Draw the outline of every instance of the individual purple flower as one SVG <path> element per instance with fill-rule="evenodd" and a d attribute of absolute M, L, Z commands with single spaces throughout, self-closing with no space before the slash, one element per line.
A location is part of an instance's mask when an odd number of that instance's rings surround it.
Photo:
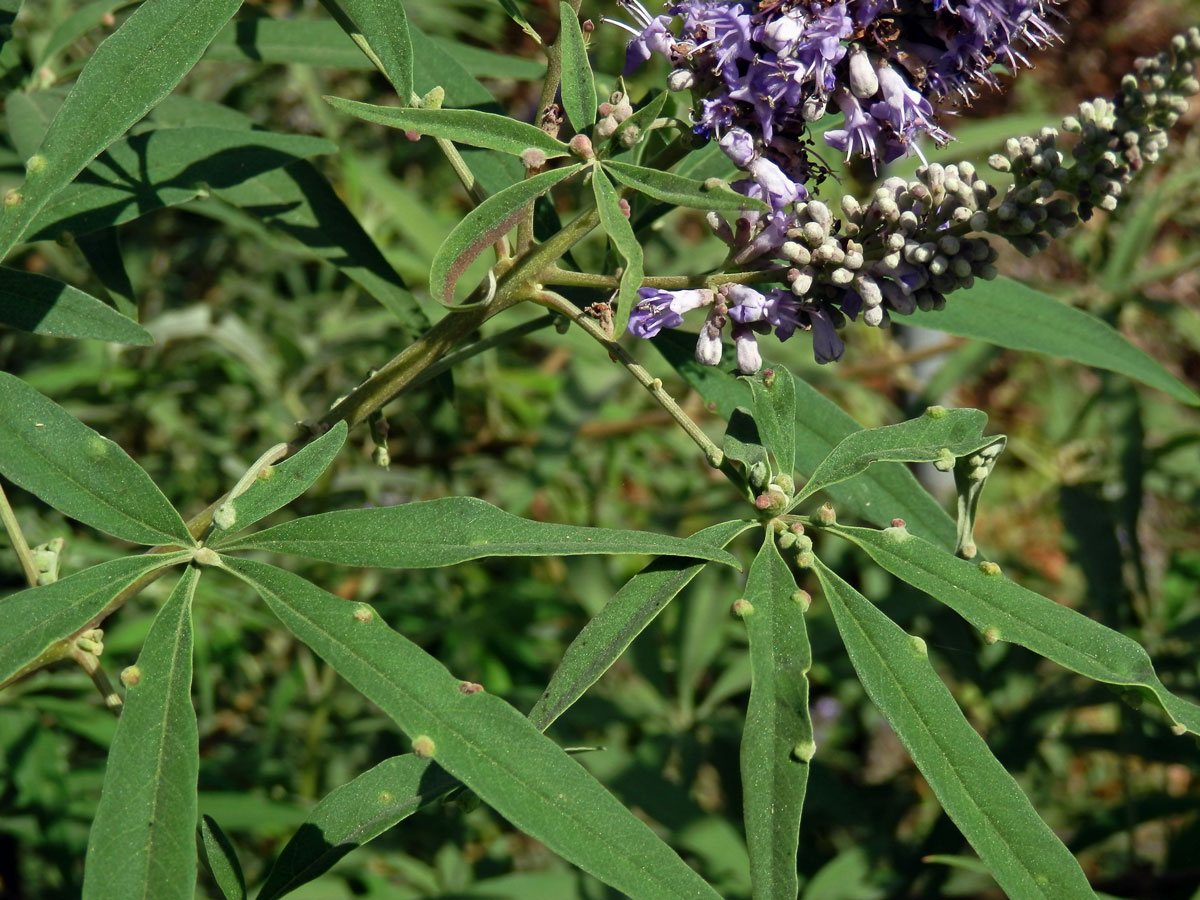
<path fill-rule="evenodd" d="M 671 53 L 676 38 L 666 29 L 672 20 L 672 16 L 662 15 L 653 17 L 639 0 L 618 0 L 618 6 L 630 13 L 639 27 L 633 27 L 619 20 L 601 17 L 601 21 L 621 28 L 634 36 L 627 46 L 624 74 L 629 74 L 650 59 L 654 51 L 666 56 Z"/>
<path fill-rule="evenodd" d="M 631 312 L 628 323 L 628 330 L 637 337 L 646 339 L 654 337 L 664 328 L 672 328 L 682 324 L 684 313 L 711 303 L 713 299 L 713 292 L 706 289 L 670 291 L 653 288 L 641 288 L 638 292 L 640 299 Z"/>

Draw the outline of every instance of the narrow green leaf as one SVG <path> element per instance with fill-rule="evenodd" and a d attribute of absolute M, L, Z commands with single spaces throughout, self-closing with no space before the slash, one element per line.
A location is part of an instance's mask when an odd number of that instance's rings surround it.
<path fill-rule="evenodd" d="M 660 557 L 627 582 L 585 626 L 568 647 L 546 690 L 529 713 L 529 720 L 542 732 L 584 694 L 617 660 L 633 641 L 655 618 L 661 611 L 704 567 L 705 563 L 682 557 Z M 701 530 L 688 539 L 721 549 L 755 523 L 746 521 L 730 521 Z"/>
<path fill-rule="evenodd" d="M 88 839 L 82 900 L 139 900 L 193 900 L 197 870 L 196 826 L 198 813 L 197 784 L 199 763 L 197 719 L 191 700 L 193 630 L 191 605 L 200 568 L 188 566 L 166 603 L 156 616 L 136 664 L 136 684 L 127 673 L 125 702 L 109 754 L 101 800 Z"/>
<path fill-rule="evenodd" d="M 15 376 L 0 371 L 0 473 L 66 515 L 116 537 L 136 543 L 196 546 L 182 519 L 146 473 L 118 445 L 88 427 Z"/>
<path fill-rule="evenodd" d="M 273 865 L 256 900 L 274 900 L 319 877 L 349 852 L 385 832 L 429 802 L 457 785 L 458 781 L 445 773 L 430 759 L 407 754 L 388 759 L 326 795 L 313 809 L 305 822 L 285 846 Z"/>
<path fill-rule="evenodd" d="M 734 211 L 752 209 L 765 211 L 769 209 L 767 204 L 737 193 L 723 183 L 721 187 L 710 189 L 702 182 L 674 174 L 615 161 L 605 161 L 603 165 L 606 171 L 622 183 L 656 200 L 673 205 L 708 210 L 721 210 Z"/>
<path fill-rule="evenodd" d="M 92 338 L 112 342 L 145 346 L 153 343 L 153 338 L 145 329 L 93 296 L 52 278 L 5 267 L 0 269 L 0 324 L 37 334 L 65 338 Z"/>
<path fill-rule="evenodd" d="M 335 108 L 362 119 L 398 129 L 411 131 L 474 146 L 487 148 L 518 156 L 530 148 L 541 149 L 549 159 L 565 156 L 571 153 L 567 145 L 555 139 L 539 128 L 501 115 L 474 110 L 397 108 L 374 105 L 327 96 L 325 100 Z"/>
<path fill-rule="evenodd" d="M 134 289 L 126 270 L 119 236 L 116 227 L 105 227 L 87 234 L 78 235 L 75 242 L 94 274 L 103 286 L 108 298 L 125 317 L 135 320 L 140 316 Z"/>
<path fill-rule="evenodd" d="M 242 0 L 146 0 L 122 26 L 95 50 L 49 128 L 22 187 L 18 189 L 19 201 L 5 208 L 0 216 L 0 259 L 16 244 L 44 205 L 98 155 L 165 97 L 194 65 L 209 42 L 239 7 Z"/>
<path fill-rule="evenodd" d="M 883 461 L 900 462 L 933 462 L 944 459 L 949 461 L 977 452 L 982 446 L 994 442 L 994 438 L 981 436 L 988 417 L 982 411 L 971 409 L 946 410 L 940 407 L 932 407 L 921 416 L 894 425 L 854 432 L 843 438 L 816 468 L 803 488 L 797 494 L 795 500 L 797 504 L 818 491 L 847 480 L 864 471 L 872 464 Z"/>
<path fill-rule="evenodd" d="M 414 69 L 413 46 L 403 3 L 398 0 L 323 0 L 324 4 L 356 43 L 365 43 L 394 87 L 402 103 L 408 104 L 413 91 Z"/>
<path fill-rule="evenodd" d="M 675 555 L 738 566 L 737 558 L 704 542 L 643 532 L 545 523 L 518 518 L 474 497 L 453 497 L 386 507 L 337 511 L 294 520 L 233 541 L 226 549 L 254 549 L 285 553 L 347 565 L 417 568 L 436 567 L 492 556 L 521 556 L 619 554 Z"/>
<path fill-rule="evenodd" d="M 166 554 L 144 554 L 116 559 L 91 567 L 43 586 L 28 589 L 0 599 L 0 685 L 42 657 L 58 642 L 86 628 L 107 606 L 114 597 L 145 574 L 189 559 L 189 552 Z"/>
<path fill-rule="evenodd" d="M 725 433 L 722 440 L 722 450 L 726 458 L 741 465 L 753 490 L 761 490 L 766 483 L 770 474 L 768 453 L 758 429 L 758 424 L 752 415 L 745 409 L 738 407 L 730 415 Z"/>
<path fill-rule="evenodd" d="M 541 37 L 531 25 L 522 13 L 514 0 L 499 0 L 501 6 L 508 15 L 521 27 L 522 31 L 534 40 L 540 45 L 543 43 Z"/>
<path fill-rule="evenodd" d="M 924 642 L 905 633 L 865 598 L 818 560 L 814 566 L 851 660 L 868 695 L 894 729 L 946 811 L 965 836 L 1011 900 L 1096 900 L 1077 861 L 1038 815 L 1014 779 L 993 756 L 984 741 L 970 725 L 929 662 Z"/>
<path fill-rule="evenodd" d="M 979 282 L 970 290 L 955 293 L 942 311 L 916 312 L 909 318 L 914 324 L 956 335 L 977 338 L 999 346 L 1041 353 L 1120 373 L 1162 391 L 1186 404 L 1200 405 L 1200 396 L 1164 368 L 1152 357 L 1103 321 L 1060 300 L 1010 279 L 1001 277 L 991 282 Z"/>
<path fill-rule="evenodd" d="M 1029 590 L 1000 575 L 998 569 L 957 558 L 919 538 L 899 532 L 837 526 L 830 530 L 863 548 L 878 565 L 952 609 L 985 634 L 985 639 L 1014 642 L 1092 680 L 1138 689 L 1155 698 L 1177 726 L 1200 735 L 1200 706 L 1171 694 L 1157 676 L 1147 652 L 1133 640 L 1080 613 Z"/>
<path fill-rule="evenodd" d="M 245 900 L 246 896 L 245 880 L 235 848 L 230 840 L 211 816 L 205 815 L 201 817 L 200 830 L 205 863 L 225 900 Z"/>
<path fill-rule="evenodd" d="M 768 529 L 761 549 L 749 571 L 744 599 L 751 607 L 742 612 L 749 639 L 752 682 L 741 746 L 741 769 L 746 836 L 755 900 L 795 900 L 798 893 L 797 857 L 800 823 L 810 765 L 815 748 L 808 706 L 809 685 L 807 675 L 813 661 L 801 605 L 792 599 L 797 583 L 775 545 L 774 533 Z"/>
<path fill-rule="evenodd" d="M 225 565 L 257 591 L 286 626 L 395 721 L 411 738 L 423 737 L 422 750 L 518 828 L 578 866 L 635 900 L 690 898 L 714 900 L 719 896 L 663 842 L 578 764 L 501 698 L 464 685 L 421 649 L 390 628 L 364 604 L 351 604 L 283 570 L 244 559 L 226 559 Z"/>
<path fill-rule="evenodd" d="M 795 381 L 784 367 L 777 365 L 765 370 L 759 375 L 745 379 L 750 386 L 753 399 L 753 416 L 764 436 L 765 443 L 776 461 L 777 474 L 792 475 L 795 468 L 796 445 L 795 434 L 797 413 Z"/>
<path fill-rule="evenodd" d="M 620 123 L 610 139 L 610 143 L 620 144 L 620 135 L 629 128 L 635 128 L 644 133 L 658 117 L 664 106 L 668 96 L 668 91 L 660 91 L 644 104 L 625 120 Z M 621 149 L 625 149 L 622 144 Z"/>
<path fill-rule="evenodd" d="M 956 554 L 968 559 L 973 558 L 977 551 L 974 539 L 974 528 L 977 516 L 979 502 L 984 486 L 1007 442 L 1006 436 L 1001 435 L 992 438 L 976 451 L 970 451 L 955 459 L 954 476 L 957 493 L 957 536 L 955 548 Z"/>
<path fill-rule="evenodd" d="M 322 138 L 203 126 L 157 129 L 117 141 L 89 166 L 85 176 L 62 189 L 46 204 L 30 227 L 28 240 L 57 239 L 64 232 L 83 234 L 103 227 L 125 223 L 160 208 L 182 204 L 215 189 L 230 187 L 311 156 L 336 152 L 338 146 Z"/>
<path fill-rule="evenodd" d="M 580 171 L 582 164 L 576 164 L 536 175 L 494 194 L 473 210 L 451 231 L 435 255 L 430 271 L 430 292 L 441 304 L 451 304 L 458 279 L 478 255 L 513 228 L 531 203 L 551 189 L 555 185 Z"/>
<path fill-rule="evenodd" d="M 58 24 L 48 38 L 37 59 L 34 70 L 50 65 L 52 72 L 56 70 L 53 57 L 63 50 L 69 47 L 90 31 L 102 25 L 107 17 L 120 8 L 132 5 L 135 0 L 96 0 L 85 4 L 67 16 Z"/>
<path fill-rule="evenodd" d="M 593 189 L 602 226 L 625 262 L 621 276 L 613 328 L 614 337 L 619 337 L 624 332 L 630 313 L 638 301 L 638 290 L 644 278 L 642 246 L 633 231 L 625 210 L 621 207 L 617 191 L 599 166 L 594 166 L 592 172 Z"/>
<path fill-rule="evenodd" d="M 560 2 L 559 10 L 561 29 L 559 40 L 559 49 L 561 53 L 561 93 L 564 109 L 572 126 L 577 133 L 583 133 L 595 123 L 598 105 L 594 78 L 578 16 L 568 3 Z"/>
<path fill-rule="evenodd" d="M 232 501 L 233 519 L 226 533 L 209 542 L 212 547 L 219 547 L 229 542 L 229 537 L 284 506 L 304 493 L 330 465 L 345 442 L 347 427 L 345 422 L 338 422 L 333 428 L 286 460 L 265 470 L 247 490 Z"/>
<path fill-rule="evenodd" d="M 848 512 L 876 525 L 887 526 L 894 517 L 904 517 L 911 531 L 925 535 L 947 548 L 955 547 L 955 522 L 906 468 L 896 463 L 880 463 L 851 481 L 832 486 L 827 493 L 842 514 Z M 799 476 L 810 475 L 841 439 L 863 428 L 851 416 L 805 381 L 797 377 L 794 381 L 797 414 L 795 419 L 796 471 Z M 708 403 L 715 404 L 717 415 L 728 418 L 738 405 L 750 407 L 751 401 L 745 381 L 716 367 L 702 366 L 694 360 L 694 335 L 664 329 L 652 342 L 669 362 Z"/>
<path fill-rule="evenodd" d="M 253 62 L 260 65 L 301 65 L 358 70 L 373 70 L 375 65 L 338 22 L 322 20 L 280 19 L 261 16 L 241 19 L 229 23 L 211 42 L 202 58 L 204 62 L 229 63 Z M 348 29 L 357 30 L 352 22 Z"/>

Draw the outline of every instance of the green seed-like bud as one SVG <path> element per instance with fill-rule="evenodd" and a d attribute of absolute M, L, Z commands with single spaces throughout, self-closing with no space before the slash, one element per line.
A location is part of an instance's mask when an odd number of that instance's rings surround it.
<path fill-rule="evenodd" d="M 795 560 L 795 564 L 798 568 L 805 569 L 811 568 L 815 562 L 815 555 L 810 551 L 806 551 L 798 554 Z"/>
<path fill-rule="evenodd" d="M 198 565 L 205 566 L 221 566 L 221 559 L 218 553 L 210 548 L 206 547 L 202 547 L 192 551 L 192 558 Z"/>
<path fill-rule="evenodd" d="M 817 748 L 815 742 L 810 739 L 805 741 L 798 742 L 793 749 L 793 754 L 797 760 L 804 763 L 808 763 L 814 758 Z"/>
<path fill-rule="evenodd" d="M 1001 576 L 1001 569 L 999 565 L 994 562 L 985 561 L 980 563 L 979 564 L 979 570 L 984 574 L 988 576 Z"/>
<path fill-rule="evenodd" d="M 745 618 L 754 612 L 754 605 L 744 598 L 735 601 L 732 607 L 732 612 L 740 618 Z"/>
<path fill-rule="evenodd" d="M 925 641 L 917 635 L 910 635 L 909 638 L 910 644 L 914 652 L 917 656 L 924 657 L 928 655 L 927 646 Z"/>
<path fill-rule="evenodd" d="M 364 624 L 370 623 L 374 619 L 374 614 L 372 608 L 364 604 L 360 604 L 355 609 L 353 615 L 354 619 L 358 622 Z"/>
<path fill-rule="evenodd" d="M 994 627 L 984 628 L 983 635 L 984 642 L 989 645 L 995 644 L 999 639 L 1000 637 L 998 629 Z"/>
<path fill-rule="evenodd" d="M 140 682 L 142 675 L 140 668 L 136 665 L 131 665 L 123 670 L 120 674 L 120 678 L 123 684 L 127 687 L 131 687 L 136 685 Z"/>
<path fill-rule="evenodd" d="M 801 607 L 802 612 L 806 612 L 810 609 L 812 602 L 811 594 L 803 589 L 799 589 L 791 595 L 791 600 Z"/>
<path fill-rule="evenodd" d="M 836 512 L 833 506 L 827 502 L 818 509 L 816 513 L 816 519 L 821 525 L 830 526 L 836 524 Z"/>

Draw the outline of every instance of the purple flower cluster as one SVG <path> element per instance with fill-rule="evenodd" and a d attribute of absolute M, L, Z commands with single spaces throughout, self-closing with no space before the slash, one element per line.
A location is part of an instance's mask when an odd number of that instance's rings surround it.
<path fill-rule="evenodd" d="M 734 126 L 752 134 L 765 153 L 799 181 L 808 174 L 809 155 L 803 150 L 809 125 L 830 112 L 841 112 L 842 127 L 825 132 L 824 142 L 849 156 L 858 154 L 883 162 L 917 151 L 917 142 L 923 135 L 942 145 L 951 138 L 936 122 L 932 101 L 949 96 L 971 99 L 981 84 L 996 85 L 992 66 L 998 61 L 1014 69 L 1026 63 L 1025 48 L 1044 46 L 1058 37 L 1049 20 L 1057 0 L 746 0 L 681 0 L 668 6 L 669 15 L 652 16 L 639 0 L 618 0 L 637 25 L 608 20 L 634 34 L 627 51 L 627 72 L 659 52 L 675 66 L 668 83 L 673 89 L 692 91 L 696 132 L 718 138 Z M 669 28 L 677 17 L 681 23 L 676 36 Z"/>
<path fill-rule="evenodd" d="M 721 358 L 720 330 L 731 321 L 740 372 L 755 372 L 761 363 L 754 336 L 774 329 L 782 341 L 798 330 L 812 331 L 816 360 L 827 363 L 841 357 L 843 345 L 835 330 L 861 312 L 867 325 L 886 322 L 886 306 L 902 313 L 916 307 L 913 298 L 932 276 L 921 267 L 893 268 L 878 282 L 858 270 L 865 264 L 860 246 L 839 247 L 823 204 L 810 202 L 806 182 L 818 171 L 810 155 L 809 126 L 830 112 L 841 112 L 840 127 L 825 131 L 824 142 L 851 157 L 859 154 L 876 164 L 919 151 L 918 142 L 925 135 L 941 146 L 952 138 L 937 123 L 932 102 L 948 97 L 970 100 L 981 85 L 996 85 L 995 62 L 1014 68 L 1027 63 L 1023 52 L 1058 38 L 1049 21 L 1058 0 L 680 0 L 667 6 L 668 15 L 653 16 L 638 0 L 617 0 L 637 25 L 607 20 L 633 34 L 627 50 L 627 72 L 659 53 L 673 64 L 668 87 L 692 92 L 695 132 L 717 139 L 723 152 L 750 177 L 733 183 L 734 189 L 769 206 L 769 211 L 746 210 L 732 225 L 713 213 L 708 224 L 731 247 L 730 263 L 743 268 L 775 270 L 786 288 L 761 291 L 729 284 L 719 292 L 643 290 L 630 319 L 630 331 L 645 338 L 681 323 L 684 311 L 711 306 L 697 345 L 697 360 L 714 366 Z M 962 261 L 963 278 L 968 278 L 981 259 Z M 812 243 L 797 266 L 796 241 Z M 962 208 L 969 218 L 978 210 L 970 196 Z M 829 266 L 829 284 L 813 266 Z M 917 200 L 917 212 L 936 209 Z"/>

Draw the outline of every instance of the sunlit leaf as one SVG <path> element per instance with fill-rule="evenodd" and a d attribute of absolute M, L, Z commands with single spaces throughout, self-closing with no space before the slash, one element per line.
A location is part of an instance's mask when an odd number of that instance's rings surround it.
<path fill-rule="evenodd" d="M 559 48 L 562 60 L 561 73 L 561 92 L 563 107 L 571 124 L 577 133 L 583 133 L 595 123 L 598 104 L 593 74 L 578 16 L 567 2 L 559 2 L 560 29 Z"/>
<path fill-rule="evenodd" d="M 619 337 L 624 331 L 630 314 L 638 299 L 638 290 L 644 277 L 642 247 L 628 220 L 627 207 L 623 208 L 615 188 L 601 169 L 597 166 L 592 173 L 593 190 L 602 226 L 624 261 L 617 299 L 617 309 L 614 319 L 614 336 Z"/>

